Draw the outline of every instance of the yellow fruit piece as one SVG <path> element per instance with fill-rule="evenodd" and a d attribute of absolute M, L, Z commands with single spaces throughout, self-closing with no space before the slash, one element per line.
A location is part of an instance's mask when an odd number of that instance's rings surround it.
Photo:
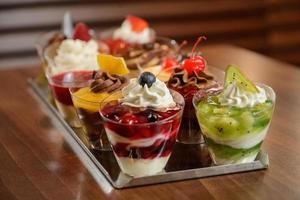
<path fill-rule="evenodd" d="M 95 93 L 91 92 L 89 87 L 84 87 L 86 88 L 82 88 L 72 94 L 72 98 L 74 106 L 77 108 L 82 108 L 88 110 L 92 112 L 98 112 L 100 107 L 100 103 L 104 100 L 103 99 L 109 96 L 109 94 L 105 92 L 106 93 Z"/>
<path fill-rule="evenodd" d="M 125 61 L 123 57 L 116 57 L 111 55 L 103 54 L 98 54 L 97 59 L 98 64 L 100 69 L 101 70 L 108 73 L 112 74 L 121 75 L 125 75 L 129 73 L 129 70 L 126 65 Z"/>

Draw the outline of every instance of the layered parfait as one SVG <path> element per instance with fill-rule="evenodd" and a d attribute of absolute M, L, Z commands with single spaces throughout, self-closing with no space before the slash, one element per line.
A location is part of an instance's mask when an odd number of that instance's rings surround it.
<path fill-rule="evenodd" d="M 275 94 L 271 87 L 261 84 L 254 84 L 243 75 L 234 65 L 227 67 L 225 79 L 224 90 L 217 95 L 209 90 L 203 93 L 198 93 L 194 98 L 194 103 L 198 120 L 205 138 L 211 156 L 215 164 L 219 165 L 224 164 L 230 164 L 251 162 L 255 160 L 264 139 L 267 133 L 271 120 L 275 103 Z"/>
<path fill-rule="evenodd" d="M 102 120 L 99 113 L 100 106 L 100 102 L 114 92 L 122 89 L 126 85 L 128 81 L 125 75 L 129 72 L 126 67 L 124 60 L 121 58 L 117 58 L 110 56 L 102 55 L 98 55 L 98 59 L 101 64 L 100 71 L 94 71 L 93 75 L 93 79 L 89 82 L 88 86 L 79 89 L 77 88 L 71 89 L 71 93 L 73 102 L 82 125 L 85 132 L 91 148 L 97 150 L 110 150 L 110 146 L 103 126 Z"/>
<path fill-rule="evenodd" d="M 192 102 L 192 99 L 195 93 L 196 93 L 200 90 L 204 90 L 213 89 L 217 91 L 221 89 L 220 84 L 214 79 L 213 75 L 206 72 L 206 62 L 204 58 L 195 52 L 197 45 L 206 37 L 199 37 L 192 50 L 191 54 L 188 56 L 184 56 L 179 66 L 175 68 L 173 73 L 170 78 L 168 82 L 168 87 L 177 91 L 184 97 L 185 101 L 185 106 L 180 129 L 177 139 L 178 142 L 189 144 L 197 144 L 203 142 L 201 131 L 197 121 Z"/>
<path fill-rule="evenodd" d="M 116 29 L 107 31 L 100 34 L 100 42 L 102 51 L 109 53 L 113 55 L 124 57 L 128 68 L 133 69 L 141 68 L 146 69 L 155 73 L 161 72 L 165 65 L 168 65 L 176 63 L 177 43 L 173 40 L 167 38 L 157 37 L 154 30 L 150 28 L 148 22 L 141 18 L 134 16 L 128 15 L 120 27 Z M 166 77 L 166 74 L 162 74 L 160 75 Z"/>
<path fill-rule="evenodd" d="M 122 171 L 127 174 L 135 177 L 148 176 L 161 172 L 164 168 L 171 154 L 176 138 L 179 129 L 184 102 L 183 97 L 176 91 L 169 90 L 165 84 L 149 72 L 144 72 L 137 78 L 130 79 L 128 86 L 124 87 L 121 92 L 115 93 L 102 102 L 100 113 L 104 121 L 104 126 L 115 156 L 118 163 Z"/>
<path fill-rule="evenodd" d="M 56 105 L 59 111 L 70 125 L 74 127 L 81 126 L 77 118 L 69 91 L 69 88 L 77 88 L 86 86 L 87 80 L 92 79 L 92 70 L 97 70 L 98 66 L 97 62 L 98 46 L 97 42 L 93 40 L 86 25 L 80 23 L 77 24 L 73 33 L 73 38 L 69 38 L 59 33 L 55 34 L 44 51 L 44 54 L 47 65 L 45 69 L 46 75 L 55 100 Z"/>

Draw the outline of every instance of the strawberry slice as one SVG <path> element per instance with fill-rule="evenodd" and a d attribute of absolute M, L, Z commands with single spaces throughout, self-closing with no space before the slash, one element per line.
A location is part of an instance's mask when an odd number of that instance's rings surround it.
<path fill-rule="evenodd" d="M 73 36 L 72 37 L 74 40 L 77 39 L 84 41 L 86 41 L 86 42 L 90 40 L 91 39 L 91 35 L 89 33 L 89 29 L 87 25 L 83 23 L 77 23 L 73 32 Z"/>
<path fill-rule="evenodd" d="M 147 22 L 143 19 L 132 15 L 128 15 L 126 19 L 131 25 L 132 29 L 132 31 L 137 32 L 141 32 L 146 28 L 149 26 Z"/>

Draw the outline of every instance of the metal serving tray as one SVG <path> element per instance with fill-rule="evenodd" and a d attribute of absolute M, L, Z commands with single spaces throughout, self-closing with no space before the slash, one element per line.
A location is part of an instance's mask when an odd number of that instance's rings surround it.
<path fill-rule="evenodd" d="M 210 158 L 206 147 L 204 144 L 198 145 L 188 145 L 176 143 L 173 152 L 166 166 L 164 171 L 159 174 L 151 176 L 137 178 L 133 178 L 121 172 L 113 154 L 111 151 L 94 151 L 87 148 L 82 130 L 80 129 L 72 129 L 64 120 L 49 100 L 47 87 L 39 85 L 34 79 L 30 79 L 28 82 L 41 103 L 48 109 L 50 116 L 62 133 L 66 140 L 85 166 L 95 179 L 99 185 L 105 190 L 109 190 L 113 189 L 112 186 L 118 189 L 153 184 L 206 177 L 241 172 L 263 169 L 267 168 L 269 164 L 268 156 L 266 152 L 261 151 L 254 162 L 242 164 L 234 164 L 218 166 L 214 166 Z"/>

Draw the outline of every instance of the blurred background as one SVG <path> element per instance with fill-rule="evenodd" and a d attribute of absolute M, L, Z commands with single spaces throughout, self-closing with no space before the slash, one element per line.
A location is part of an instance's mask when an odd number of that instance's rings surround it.
<path fill-rule="evenodd" d="M 151 27 L 155 29 L 159 35 L 171 37 L 179 41 L 186 40 L 190 41 L 190 46 L 200 34 L 209 37 L 205 45 L 220 43 L 226 43 L 238 45 L 293 64 L 300 65 L 300 0 L 177 0 L 126 0 L 59 0 L 0 0 L 0 68 L 23 66 L 31 66 L 39 63 L 35 48 L 35 42 L 40 33 L 52 30 L 59 30 L 62 19 L 65 11 L 70 11 L 75 22 L 82 21 L 98 31 L 114 26 L 119 26 L 127 14 L 133 14 L 144 18 L 149 21 Z"/>

